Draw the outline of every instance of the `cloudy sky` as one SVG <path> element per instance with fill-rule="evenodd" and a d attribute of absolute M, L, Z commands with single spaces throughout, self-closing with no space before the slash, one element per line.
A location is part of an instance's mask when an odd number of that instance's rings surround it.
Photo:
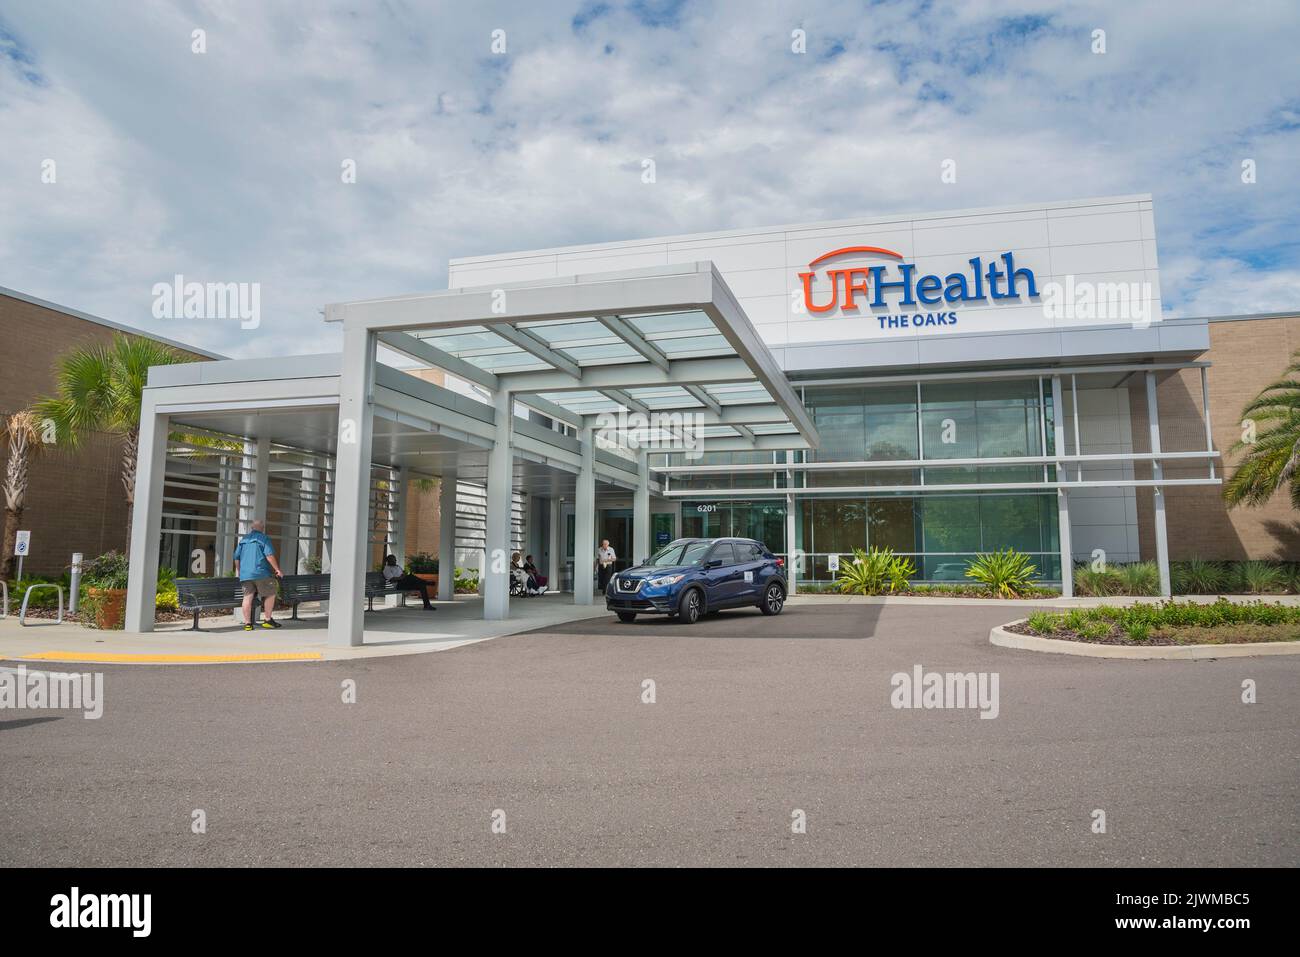
<path fill-rule="evenodd" d="M 0 285 L 231 355 L 327 351 L 338 344 L 318 314 L 325 302 L 444 288 L 449 257 L 559 245 L 835 218 L 1146 192 L 1154 194 L 1166 315 L 1264 312 L 1300 309 L 1300 5 L 1293 2 L 854 2 L 789 0 L 476 3 L 201 0 L 5 0 L 0 15 Z M 178 273 L 196 281 L 260 283 L 262 322 L 256 331 L 222 320 L 154 319 L 152 286 Z M 940 182 L 943 160 L 957 162 L 957 183 Z M 656 163 L 656 183 L 641 182 L 645 158 Z M 794 30 L 806 32 L 806 53 L 792 52 Z M 355 160 L 356 183 L 343 183 L 342 163 Z M 1246 159 L 1255 160 L 1256 183 L 1241 182 Z M 1092 52 L 1096 29 L 1105 30 L 1106 53 Z M 206 53 L 192 51 L 197 29 L 205 31 Z M 504 31 L 505 53 L 491 50 L 497 30 Z M 51 158 L 56 182 L 42 182 Z"/>

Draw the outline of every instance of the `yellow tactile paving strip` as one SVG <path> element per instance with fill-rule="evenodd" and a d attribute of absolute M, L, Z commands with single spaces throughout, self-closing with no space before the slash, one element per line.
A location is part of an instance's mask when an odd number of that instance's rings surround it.
<path fill-rule="evenodd" d="M 228 654 L 161 654 L 139 653 L 105 653 L 50 651 L 21 656 L 21 660 L 31 660 L 106 663 L 224 663 L 278 661 L 323 660 L 323 655 L 318 652 Z"/>

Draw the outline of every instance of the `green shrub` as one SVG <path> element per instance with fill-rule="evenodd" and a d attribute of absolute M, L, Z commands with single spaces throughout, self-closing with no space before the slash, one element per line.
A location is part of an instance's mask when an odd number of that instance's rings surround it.
<path fill-rule="evenodd" d="M 1236 566 L 1236 584 L 1246 592 L 1252 594 L 1265 594 L 1283 591 L 1287 585 L 1286 576 L 1282 568 L 1270 562 L 1264 561 L 1245 561 Z"/>
<path fill-rule="evenodd" d="M 1114 572 L 1123 590 L 1121 593 L 1132 596 L 1152 596 L 1160 594 L 1160 578 L 1158 566 L 1153 560 L 1116 566 Z"/>
<path fill-rule="evenodd" d="M 1003 551 L 977 555 L 967 568 L 964 575 L 981 583 L 989 590 L 1003 597 L 1013 598 L 1018 597 L 1033 589 L 1037 570 L 1026 554 L 1008 548 Z"/>
<path fill-rule="evenodd" d="M 127 589 L 129 571 L 129 560 L 126 555 L 116 551 L 109 551 L 83 564 L 82 581 L 88 587 L 102 589 Z"/>
<path fill-rule="evenodd" d="M 1224 590 L 1227 578 L 1226 569 L 1219 563 L 1195 558 L 1185 562 L 1179 562 L 1171 564 L 1171 574 L 1173 591 L 1178 594 L 1216 594 Z"/>
<path fill-rule="evenodd" d="M 1109 635 L 1112 627 L 1110 623 L 1102 620 L 1086 620 L 1078 630 L 1078 634 L 1087 640 L 1094 641 L 1099 640 Z"/>
<path fill-rule="evenodd" d="M 841 563 L 837 582 L 840 592 L 846 594 L 879 595 L 890 585 L 890 568 L 893 561 L 893 554 L 891 549 L 880 550 L 872 547 L 869 552 L 859 548 L 854 550 L 854 558 L 846 563 Z"/>
<path fill-rule="evenodd" d="M 891 592 L 908 590 L 911 578 L 916 575 L 916 567 L 911 559 L 903 556 L 893 556 L 888 568 L 889 588 Z"/>
<path fill-rule="evenodd" d="M 1080 596 L 1097 597 L 1104 597 L 1120 593 L 1121 583 L 1114 570 L 1109 567 L 1105 567 L 1101 569 L 1093 569 L 1091 565 L 1082 565 L 1075 569 L 1074 574 L 1075 593 Z"/>
<path fill-rule="evenodd" d="M 1031 629 L 1040 634 L 1052 634 L 1062 623 L 1065 617 L 1060 614 L 1042 611 L 1032 613 L 1028 616 L 1027 623 Z"/>
<path fill-rule="evenodd" d="M 421 552 L 408 558 L 408 569 L 411 574 L 437 574 L 439 570 L 439 559 L 426 552 Z"/>
<path fill-rule="evenodd" d="M 1124 623 L 1123 630 L 1126 636 L 1133 641 L 1145 641 L 1150 637 L 1151 625 L 1144 621 L 1130 621 Z"/>

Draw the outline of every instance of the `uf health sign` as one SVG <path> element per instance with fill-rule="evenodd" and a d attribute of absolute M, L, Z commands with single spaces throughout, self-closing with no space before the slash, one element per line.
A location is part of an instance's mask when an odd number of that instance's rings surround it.
<path fill-rule="evenodd" d="M 1016 268 L 1013 252 L 1009 251 L 987 261 L 979 255 L 968 260 L 969 271 L 946 274 L 919 274 L 915 264 L 903 262 L 902 254 L 882 247 L 870 246 L 850 246 L 830 251 L 811 261 L 808 270 L 798 274 L 802 284 L 804 306 L 812 316 L 837 310 L 854 311 L 864 308 L 877 309 L 886 307 L 886 294 L 896 298 L 898 306 L 910 310 L 906 313 L 876 316 L 882 329 L 957 325 L 958 313 L 951 310 L 920 312 L 920 308 L 978 301 L 1012 300 L 1039 295 L 1033 271 L 1025 267 Z M 891 275 L 888 265 L 825 267 L 823 276 L 818 276 L 818 267 L 832 259 L 852 254 L 858 256 L 879 256 L 900 261 L 892 264 L 897 271 Z"/>

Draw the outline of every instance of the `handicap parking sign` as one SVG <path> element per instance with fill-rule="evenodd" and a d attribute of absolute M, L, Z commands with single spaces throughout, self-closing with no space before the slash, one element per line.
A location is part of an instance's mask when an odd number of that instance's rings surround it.
<path fill-rule="evenodd" d="M 30 550 L 30 536 L 31 534 L 29 530 L 19 530 L 16 534 L 14 555 L 17 557 L 24 557 L 28 555 Z"/>

